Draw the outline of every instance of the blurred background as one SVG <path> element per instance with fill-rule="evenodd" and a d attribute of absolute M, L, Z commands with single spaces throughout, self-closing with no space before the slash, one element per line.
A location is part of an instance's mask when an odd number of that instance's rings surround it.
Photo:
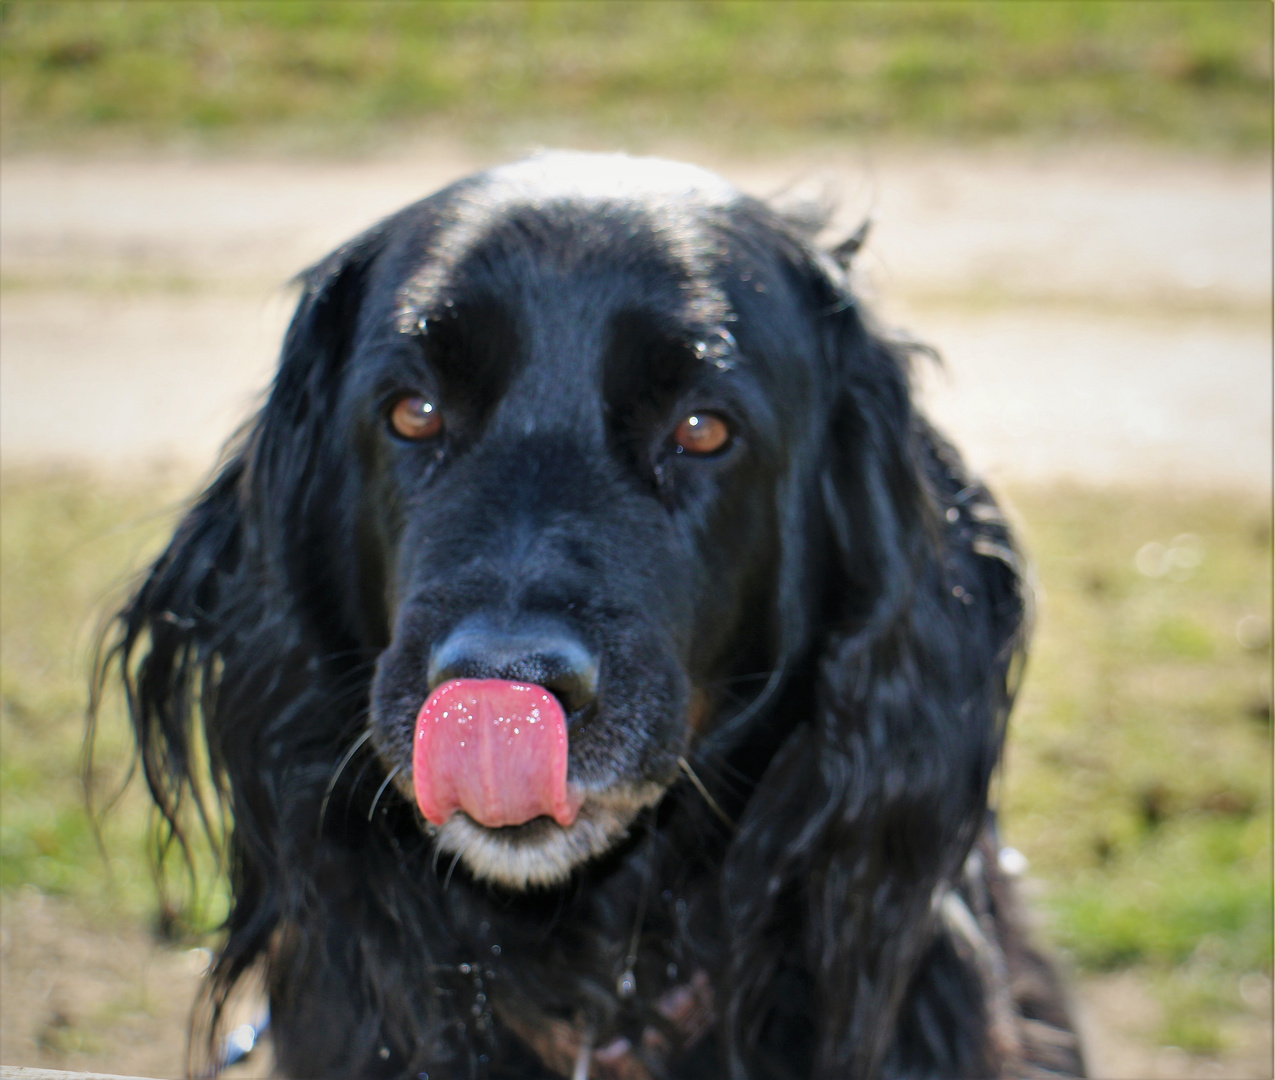
<path fill-rule="evenodd" d="M 658 154 L 715 168 L 753 194 L 835 199 L 834 239 L 870 216 L 876 225 L 855 272 L 880 321 L 935 345 L 944 361 L 917 373 L 925 404 L 1013 507 L 1038 580 L 1038 628 L 1000 789 L 1004 835 L 1028 860 L 1024 882 L 1043 937 L 1068 965 L 1098 1077 L 1271 1077 L 1272 5 L 1256 2 L 979 3 L 519 2 L 0 3 L 0 1042 L 2 1062 L 174 1077 L 184 1066 L 184 1025 L 225 899 L 206 859 L 198 885 L 159 901 L 146 857 L 146 805 L 134 783 L 106 815 L 100 852 L 80 788 L 83 718 L 94 643 L 112 601 L 157 550 L 224 440 L 260 399 L 294 298 L 289 277 L 374 220 L 461 174 L 550 145 Z M 98 760 L 102 800 L 126 778 L 130 759 L 121 703 L 105 701 Z"/>

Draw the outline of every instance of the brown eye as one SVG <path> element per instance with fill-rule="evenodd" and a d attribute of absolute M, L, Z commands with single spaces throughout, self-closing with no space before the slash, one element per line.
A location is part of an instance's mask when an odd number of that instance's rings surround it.
<path fill-rule="evenodd" d="M 409 396 L 399 400 L 394 406 L 389 417 L 392 428 L 402 438 L 415 441 L 430 439 L 438 435 L 443 428 L 441 413 L 434 403 L 421 396 Z"/>
<path fill-rule="evenodd" d="M 673 437 L 677 452 L 704 455 L 713 453 L 721 449 L 730 440 L 730 431 L 726 423 L 721 417 L 709 412 L 693 413 L 683 419 L 676 429 Z"/>

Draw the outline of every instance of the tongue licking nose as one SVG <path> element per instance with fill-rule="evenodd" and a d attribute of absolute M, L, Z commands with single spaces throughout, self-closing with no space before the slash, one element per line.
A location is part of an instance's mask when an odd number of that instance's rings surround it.
<path fill-rule="evenodd" d="M 416 722 L 413 756 L 413 774 L 416 799 L 423 815 L 434 824 L 442 826 L 456 809 L 463 809 L 472 819 L 488 827 L 518 825 L 545 814 L 565 827 L 574 823 L 583 796 L 567 786 L 567 737 L 565 717 L 559 701 L 541 686 L 499 680 L 455 679 L 438 686 L 424 703 Z"/>

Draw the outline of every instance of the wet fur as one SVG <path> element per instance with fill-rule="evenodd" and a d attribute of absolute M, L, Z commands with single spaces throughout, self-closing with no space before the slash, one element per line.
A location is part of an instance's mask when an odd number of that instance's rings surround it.
<path fill-rule="evenodd" d="M 601 1047 L 626 1038 L 646 1076 L 698 1078 L 981 1077 L 1028 1072 L 1031 1054 L 996 1032 L 1033 1010 L 1067 1027 L 1047 967 L 1035 1006 L 1013 997 L 969 940 L 972 925 L 998 954 L 1030 956 L 1011 911 L 967 899 L 996 876 L 970 854 L 991 828 L 988 800 L 1026 642 L 1026 600 L 1013 539 L 993 500 L 912 404 L 908 349 L 879 335 L 861 312 L 837 260 L 815 248 L 808 228 L 696 171 L 659 163 L 552 157 L 469 179 L 377 225 L 308 272 L 270 396 L 121 615 L 109 668 L 124 677 L 149 790 L 175 829 L 188 819 L 203 753 L 231 821 L 227 860 L 234 900 L 206 992 L 203 1028 L 247 972 L 264 971 L 279 1069 L 292 1077 L 539 1077 L 556 1064 L 527 1035 L 544 1030 Z M 514 863 L 502 838 L 467 822 L 426 828 L 402 772 L 430 640 L 501 588 L 527 608 L 526 581 L 539 583 L 534 603 L 565 612 L 610 650 L 611 710 L 573 734 L 572 773 L 602 791 L 635 784 L 647 793 L 573 848 L 559 837 Z M 391 349 L 436 347 L 451 350 L 425 373 L 447 369 L 458 433 L 432 463 L 385 443 L 365 386 Z M 686 405 L 685 387 L 720 384 L 742 418 L 738 458 L 695 462 L 669 457 L 659 435 Z M 436 510 L 440 499 L 479 537 L 528 514 L 517 575 L 496 546 L 469 559 Z M 711 986 L 715 1023 L 694 1042 L 668 1020 L 667 995 L 695 978 Z"/>

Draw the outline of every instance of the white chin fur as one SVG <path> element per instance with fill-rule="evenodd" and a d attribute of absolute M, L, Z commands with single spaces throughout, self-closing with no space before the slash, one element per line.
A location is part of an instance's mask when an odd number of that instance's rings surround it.
<path fill-rule="evenodd" d="M 544 816 L 523 825 L 493 829 L 480 825 L 462 811 L 454 812 L 444 825 L 432 828 L 439 857 L 456 856 L 476 878 L 513 889 L 549 886 L 564 883 L 576 867 L 603 853 L 626 836 L 633 819 L 644 808 L 657 802 L 666 789 L 648 782 L 642 786 L 587 795 L 574 823 L 567 828 Z"/>

